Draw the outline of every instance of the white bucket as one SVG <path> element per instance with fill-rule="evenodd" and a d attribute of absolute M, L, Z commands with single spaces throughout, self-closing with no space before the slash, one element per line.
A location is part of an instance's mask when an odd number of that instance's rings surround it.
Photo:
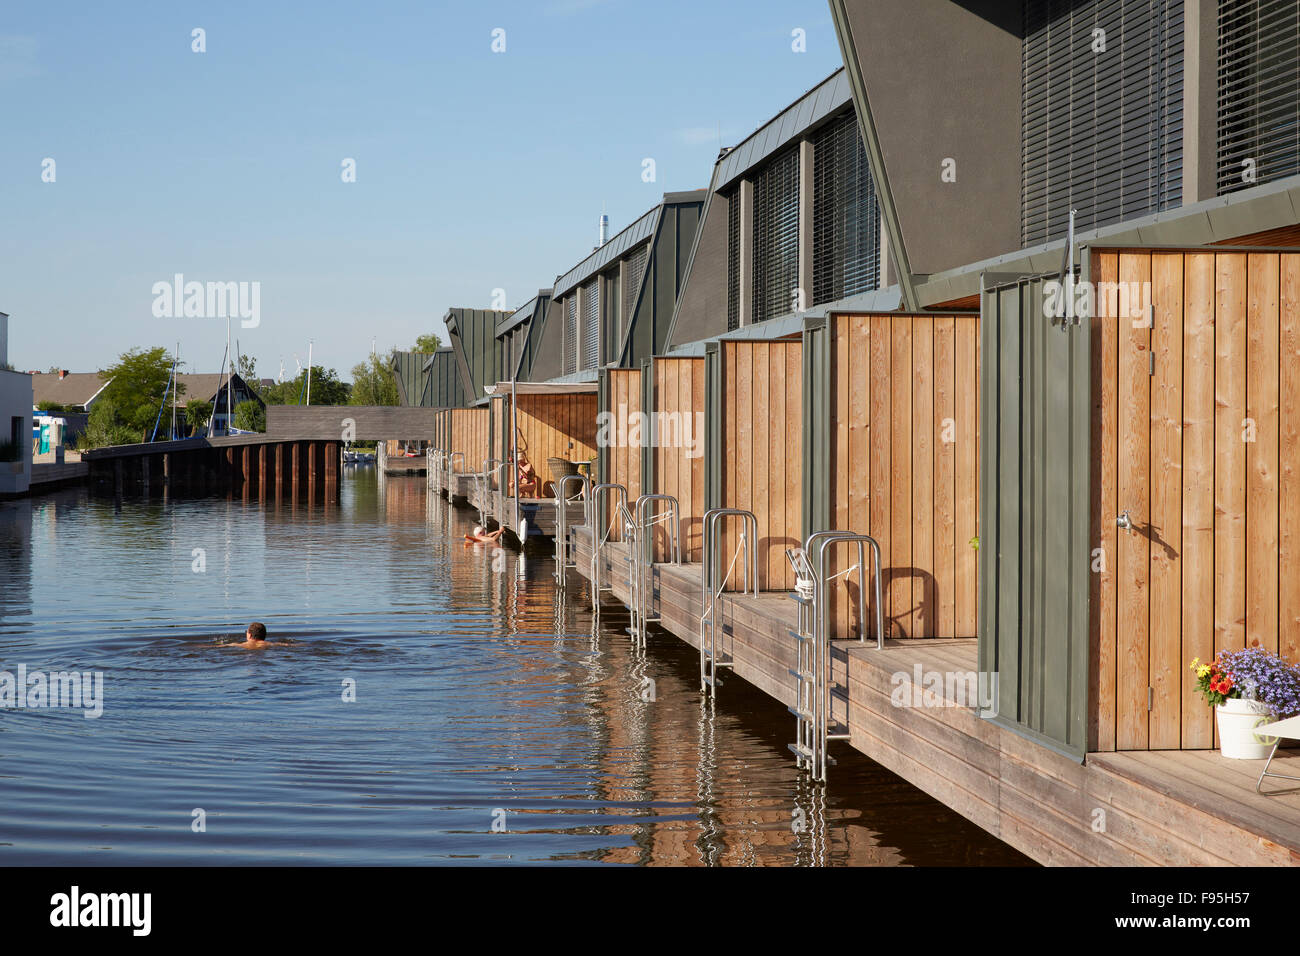
<path fill-rule="evenodd" d="M 1239 759 L 1263 759 L 1267 758 L 1277 738 L 1256 734 L 1254 728 L 1272 722 L 1274 718 L 1268 706 L 1260 702 L 1246 699 L 1229 699 L 1215 708 L 1222 755 L 1226 758 Z"/>

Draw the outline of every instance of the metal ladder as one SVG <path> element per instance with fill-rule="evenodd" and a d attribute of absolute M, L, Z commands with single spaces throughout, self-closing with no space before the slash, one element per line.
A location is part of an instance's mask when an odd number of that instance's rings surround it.
<path fill-rule="evenodd" d="M 847 726 L 831 727 L 831 671 L 829 617 L 826 607 L 828 550 L 838 544 L 857 544 L 858 563 L 847 571 L 858 570 L 860 582 L 866 563 L 866 548 L 871 547 L 873 562 L 877 647 L 883 647 L 884 631 L 881 556 L 878 544 L 870 536 L 834 530 L 815 532 L 809 536 L 803 548 L 787 550 L 787 557 L 796 575 L 796 590 L 791 596 L 798 606 L 797 628 L 788 632 L 796 641 L 796 666 L 788 672 L 797 679 L 796 704 L 787 709 L 796 717 L 796 741 L 788 746 L 795 755 L 800 768 L 809 770 L 813 780 L 825 783 L 829 764 L 835 763 L 828 753 L 829 741 L 850 739 Z M 859 642 L 866 643 L 866 601 L 859 600 Z"/>
<path fill-rule="evenodd" d="M 580 493 L 584 498 L 588 495 L 590 488 L 590 480 L 584 475 L 566 475 L 554 484 L 555 506 L 556 511 L 555 520 L 556 527 L 555 536 L 555 555 L 556 569 L 553 576 L 561 587 L 566 585 L 568 568 L 576 568 L 576 563 L 571 558 L 571 547 L 568 534 L 567 509 L 568 499 L 565 490 L 569 482 L 577 482 L 581 489 Z"/>
<path fill-rule="evenodd" d="M 727 580 L 717 581 L 719 536 L 717 530 L 719 523 L 729 517 L 738 517 L 743 525 L 740 540 L 743 551 L 744 580 L 741 593 L 758 594 L 757 555 L 757 518 L 752 512 L 733 508 L 708 509 L 703 518 L 703 557 L 701 571 L 702 614 L 700 621 L 699 645 L 700 653 L 700 691 L 704 692 L 707 686 L 710 696 L 716 696 L 717 667 L 733 667 L 734 661 L 722 660 L 717 645 L 717 600 Z"/>
<path fill-rule="evenodd" d="M 670 520 L 670 547 L 673 563 L 681 564 L 679 503 L 676 497 L 668 494 L 645 494 L 638 498 L 635 505 L 634 523 L 631 529 L 633 539 L 629 544 L 626 560 L 629 566 L 629 594 L 631 602 L 631 624 L 627 629 L 635 647 L 645 647 L 648 623 L 658 623 L 662 618 L 650 618 L 649 611 L 647 572 L 654 566 L 653 539 L 650 533 L 651 525 Z M 666 502 L 666 507 L 662 511 L 655 512 L 655 502 Z"/>
<path fill-rule="evenodd" d="M 449 501 L 453 498 L 452 481 L 452 475 L 455 473 L 454 468 L 456 460 L 459 459 L 461 466 L 461 471 L 464 472 L 464 453 L 454 451 L 447 454 L 445 459 L 446 467 L 444 487 Z"/>
<path fill-rule="evenodd" d="M 488 518 L 491 512 L 488 506 L 488 502 L 491 492 L 491 476 L 495 469 L 488 466 L 499 463 L 499 459 L 489 458 L 483 461 L 482 472 L 474 474 L 475 486 L 478 499 L 477 503 L 480 519 L 480 525 L 487 531 Z"/>
<path fill-rule="evenodd" d="M 601 553 L 601 548 L 607 541 L 621 514 L 630 517 L 627 507 L 627 491 L 624 485 L 617 483 L 601 483 L 592 486 L 586 502 L 586 523 L 592 529 L 593 545 L 590 576 L 592 608 L 594 613 L 599 613 L 601 592 L 613 589 L 602 585 L 601 581 L 604 562 Z M 612 492 L 618 504 L 611 513 L 610 522 L 604 522 L 601 506 L 603 494 L 608 497 Z"/>

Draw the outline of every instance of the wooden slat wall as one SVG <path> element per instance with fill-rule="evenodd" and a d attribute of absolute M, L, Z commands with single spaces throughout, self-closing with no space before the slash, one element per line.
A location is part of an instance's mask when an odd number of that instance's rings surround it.
<path fill-rule="evenodd" d="M 1094 702 L 1093 750 L 1204 749 L 1214 746 L 1212 713 L 1196 694 L 1188 661 L 1254 643 L 1297 660 L 1300 642 L 1300 254 L 1271 252 L 1093 251 L 1093 281 L 1150 283 L 1150 322 L 1120 314 L 1117 289 L 1100 296 L 1093 321 L 1093 529 L 1095 542 L 1092 617 Z M 1117 531 L 1115 516 L 1128 509 L 1135 531 Z"/>
<path fill-rule="evenodd" d="M 653 363 L 655 407 L 652 413 L 656 422 L 657 442 L 654 453 L 654 492 L 674 495 L 678 501 L 681 524 L 682 559 L 689 563 L 699 562 L 702 555 L 702 517 L 705 510 L 704 463 L 705 364 L 703 358 L 656 358 Z M 666 534 L 660 525 L 656 530 L 656 561 L 668 558 Z"/>
<path fill-rule="evenodd" d="M 468 473 L 476 473 L 482 470 L 483 464 L 489 453 L 489 410 L 485 407 L 450 409 L 450 452 L 461 452 L 464 456 L 463 470 Z M 462 470 L 458 460 L 457 471 Z"/>
<path fill-rule="evenodd" d="M 976 633 L 976 549 L 978 506 L 978 315 L 840 315 L 833 317 L 832 349 L 830 493 L 832 527 L 871 534 L 881 546 L 886 624 L 891 637 L 974 637 Z M 832 628 L 837 638 L 857 635 L 859 578 L 856 573 L 838 579 L 832 593 Z M 832 567 L 842 572 L 857 556 L 842 548 Z M 866 579 L 870 629 L 872 583 Z"/>
<path fill-rule="evenodd" d="M 641 373 L 639 369 L 609 369 L 608 374 L 608 410 L 614 419 L 607 442 L 602 450 L 607 462 L 607 481 L 623 485 L 627 491 L 629 508 L 633 507 L 636 500 L 643 492 L 641 481 L 641 438 L 638 425 L 634 426 L 633 422 L 639 421 L 642 409 Z M 610 541 L 623 540 L 616 522 L 609 536 Z"/>
<path fill-rule="evenodd" d="M 557 457 L 580 463 L 589 460 L 596 454 L 597 417 L 597 396 L 593 393 L 581 394 L 519 395 L 517 420 L 519 449 L 522 456 L 526 456 L 543 482 L 543 490 L 549 492 L 545 484 L 551 480 L 547 458 Z M 569 494 L 575 493 L 571 484 Z"/>
<path fill-rule="evenodd" d="M 758 586 L 763 590 L 793 590 L 795 580 L 784 551 L 801 544 L 802 422 L 802 342 L 785 340 L 765 342 L 723 341 L 722 346 L 723 380 L 722 505 L 753 511 L 758 523 Z M 719 541 L 723 574 L 737 547 L 737 526 L 729 525 Z M 740 580 L 739 564 L 732 581 Z"/>

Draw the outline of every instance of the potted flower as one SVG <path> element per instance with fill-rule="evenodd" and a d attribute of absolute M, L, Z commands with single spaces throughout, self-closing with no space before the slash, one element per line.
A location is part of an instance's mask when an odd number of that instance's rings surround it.
<path fill-rule="evenodd" d="M 1255 645 L 1241 650 L 1220 652 L 1210 663 L 1203 663 L 1196 657 L 1190 667 L 1196 673 L 1197 688 L 1208 704 L 1215 707 L 1221 752 L 1224 757 L 1236 759 L 1264 759 L 1277 739 L 1255 733 L 1257 726 L 1300 713 L 1300 668 Z"/>

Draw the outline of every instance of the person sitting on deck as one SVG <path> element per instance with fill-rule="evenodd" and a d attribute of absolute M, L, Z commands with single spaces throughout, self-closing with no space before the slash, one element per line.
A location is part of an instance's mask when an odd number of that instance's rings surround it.
<path fill-rule="evenodd" d="M 500 528 L 496 531 L 489 533 L 484 530 L 481 526 L 475 525 L 471 534 L 465 534 L 466 543 L 491 543 L 496 541 L 500 536 L 504 529 Z"/>
<path fill-rule="evenodd" d="M 245 641 L 241 643 L 234 643 L 226 646 L 255 649 L 270 646 L 267 636 L 266 627 L 262 622 L 253 622 L 248 625 L 245 635 Z"/>
<path fill-rule="evenodd" d="M 518 477 L 517 481 L 518 497 L 523 498 L 538 498 L 538 482 L 535 470 L 524 454 L 521 451 L 518 455 Z"/>

